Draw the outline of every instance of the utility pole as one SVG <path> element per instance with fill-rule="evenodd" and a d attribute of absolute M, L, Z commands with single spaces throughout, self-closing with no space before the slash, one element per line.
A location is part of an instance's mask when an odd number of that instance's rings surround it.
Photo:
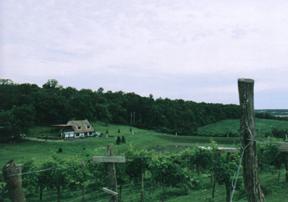
<path fill-rule="evenodd" d="M 16 164 L 13 160 L 6 163 L 6 164 L 3 168 L 3 176 L 5 181 L 7 185 L 9 197 L 12 202 L 26 202 L 24 193 L 22 188 L 22 184 L 21 167 L 16 165 Z"/>
<path fill-rule="evenodd" d="M 259 179 L 258 172 L 258 168 L 256 148 L 256 137 L 255 125 L 254 102 L 254 80 L 250 79 L 239 79 L 238 82 L 239 97 L 240 103 L 240 110 L 241 114 L 240 125 L 240 132 L 242 139 L 242 145 L 243 159 L 242 163 L 243 167 L 243 172 L 244 184 L 247 196 L 248 202 L 264 202 L 264 195 L 261 189 Z"/>
<path fill-rule="evenodd" d="M 132 118 L 133 116 L 132 112 L 130 112 L 130 125 L 132 125 Z"/>

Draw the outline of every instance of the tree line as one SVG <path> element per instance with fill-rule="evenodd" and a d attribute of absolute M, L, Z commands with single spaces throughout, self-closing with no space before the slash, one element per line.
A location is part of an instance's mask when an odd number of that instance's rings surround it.
<path fill-rule="evenodd" d="M 6 130 L 13 129 L 15 134 L 24 133 L 26 129 L 34 125 L 44 125 L 64 123 L 72 119 L 88 119 L 92 121 L 101 121 L 109 123 L 124 124 L 129 124 L 137 127 L 171 133 L 176 133 L 180 135 L 192 135 L 196 133 L 198 127 L 224 119 L 239 118 L 239 107 L 236 105 L 229 105 L 205 103 L 198 103 L 191 101 L 185 101 L 181 99 L 172 100 L 167 98 L 155 98 L 151 95 L 147 97 L 138 95 L 132 92 L 127 93 L 120 91 L 115 92 L 109 91 L 104 91 L 103 87 L 94 91 L 90 89 L 84 89 L 78 90 L 72 87 L 62 87 L 56 79 L 49 80 L 40 87 L 38 85 L 26 83 L 18 84 L 6 79 L 0 79 L 0 124 L 1 130 Z"/>

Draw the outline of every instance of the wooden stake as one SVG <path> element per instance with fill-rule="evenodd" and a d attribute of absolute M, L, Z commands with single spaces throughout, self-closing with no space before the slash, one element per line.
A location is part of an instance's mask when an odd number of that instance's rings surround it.
<path fill-rule="evenodd" d="M 240 120 L 240 131 L 242 139 L 242 146 L 244 154 L 242 163 L 243 167 L 243 172 L 244 184 L 247 195 L 248 202 L 264 202 L 264 195 L 261 189 L 258 176 L 258 169 L 256 147 L 256 142 L 255 135 L 256 137 L 255 126 L 254 101 L 254 80 L 250 79 L 238 79 L 238 86 L 240 102 L 241 119 Z"/>
<path fill-rule="evenodd" d="M 9 161 L 3 168 L 3 175 L 4 179 L 7 184 L 9 197 L 10 198 L 12 202 L 26 202 L 24 193 L 22 189 L 22 184 L 21 167 L 16 165 L 16 163 L 12 160 L 13 161 Z"/>
<path fill-rule="evenodd" d="M 283 154 L 285 155 L 285 163 L 284 161 L 285 169 L 285 181 L 287 184 L 288 180 L 288 153 Z"/>
<path fill-rule="evenodd" d="M 107 163 L 108 179 L 108 188 L 116 192 L 117 194 L 117 183 L 116 172 L 115 163 Z M 112 145 L 108 145 L 107 148 L 107 156 L 112 156 Z M 118 200 L 118 196 L 116 195 L 112 195 L 110 199 L 110 202 L 117 202 Z"/>
<path fill-rule="evenodd" d="M 144 202 L 144 183 L 145 171 L 142 170 L 141 177 L 141 190 L 140 201 L 143 202 Z"/>

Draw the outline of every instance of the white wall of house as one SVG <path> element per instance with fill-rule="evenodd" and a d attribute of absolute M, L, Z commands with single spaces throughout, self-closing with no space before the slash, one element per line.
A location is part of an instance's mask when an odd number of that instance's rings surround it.
<path fill-rule="evenodd" d="M 98 135 L 97 133 L 99 132 L 87 132 L 77 133 L 73 131 L 66 131 L 61 133 L 61 137 L 65 139 L 76 138 L 82 138 L 87 136 L 90 137 L 88 136 L 93 136 Z"/>
<path fill-rule="evenodd" d="M 74 131 L 65 131 L 67 132 L 63 132 L 62 138 L 63 137 L 66 139 L 70 138 L 74 138 L 75 134 Z"/>

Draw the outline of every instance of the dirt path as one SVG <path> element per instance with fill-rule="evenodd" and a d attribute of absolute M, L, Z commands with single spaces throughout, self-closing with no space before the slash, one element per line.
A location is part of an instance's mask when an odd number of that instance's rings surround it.
<path fill-rule="evenodd" d="M 44 142 L 64 142 L 64 140 L 56 140 L 46 139 L 48 140 L 39 138 L 31 137 L 25 137 L 22 139 L 31 141 Z"/>

